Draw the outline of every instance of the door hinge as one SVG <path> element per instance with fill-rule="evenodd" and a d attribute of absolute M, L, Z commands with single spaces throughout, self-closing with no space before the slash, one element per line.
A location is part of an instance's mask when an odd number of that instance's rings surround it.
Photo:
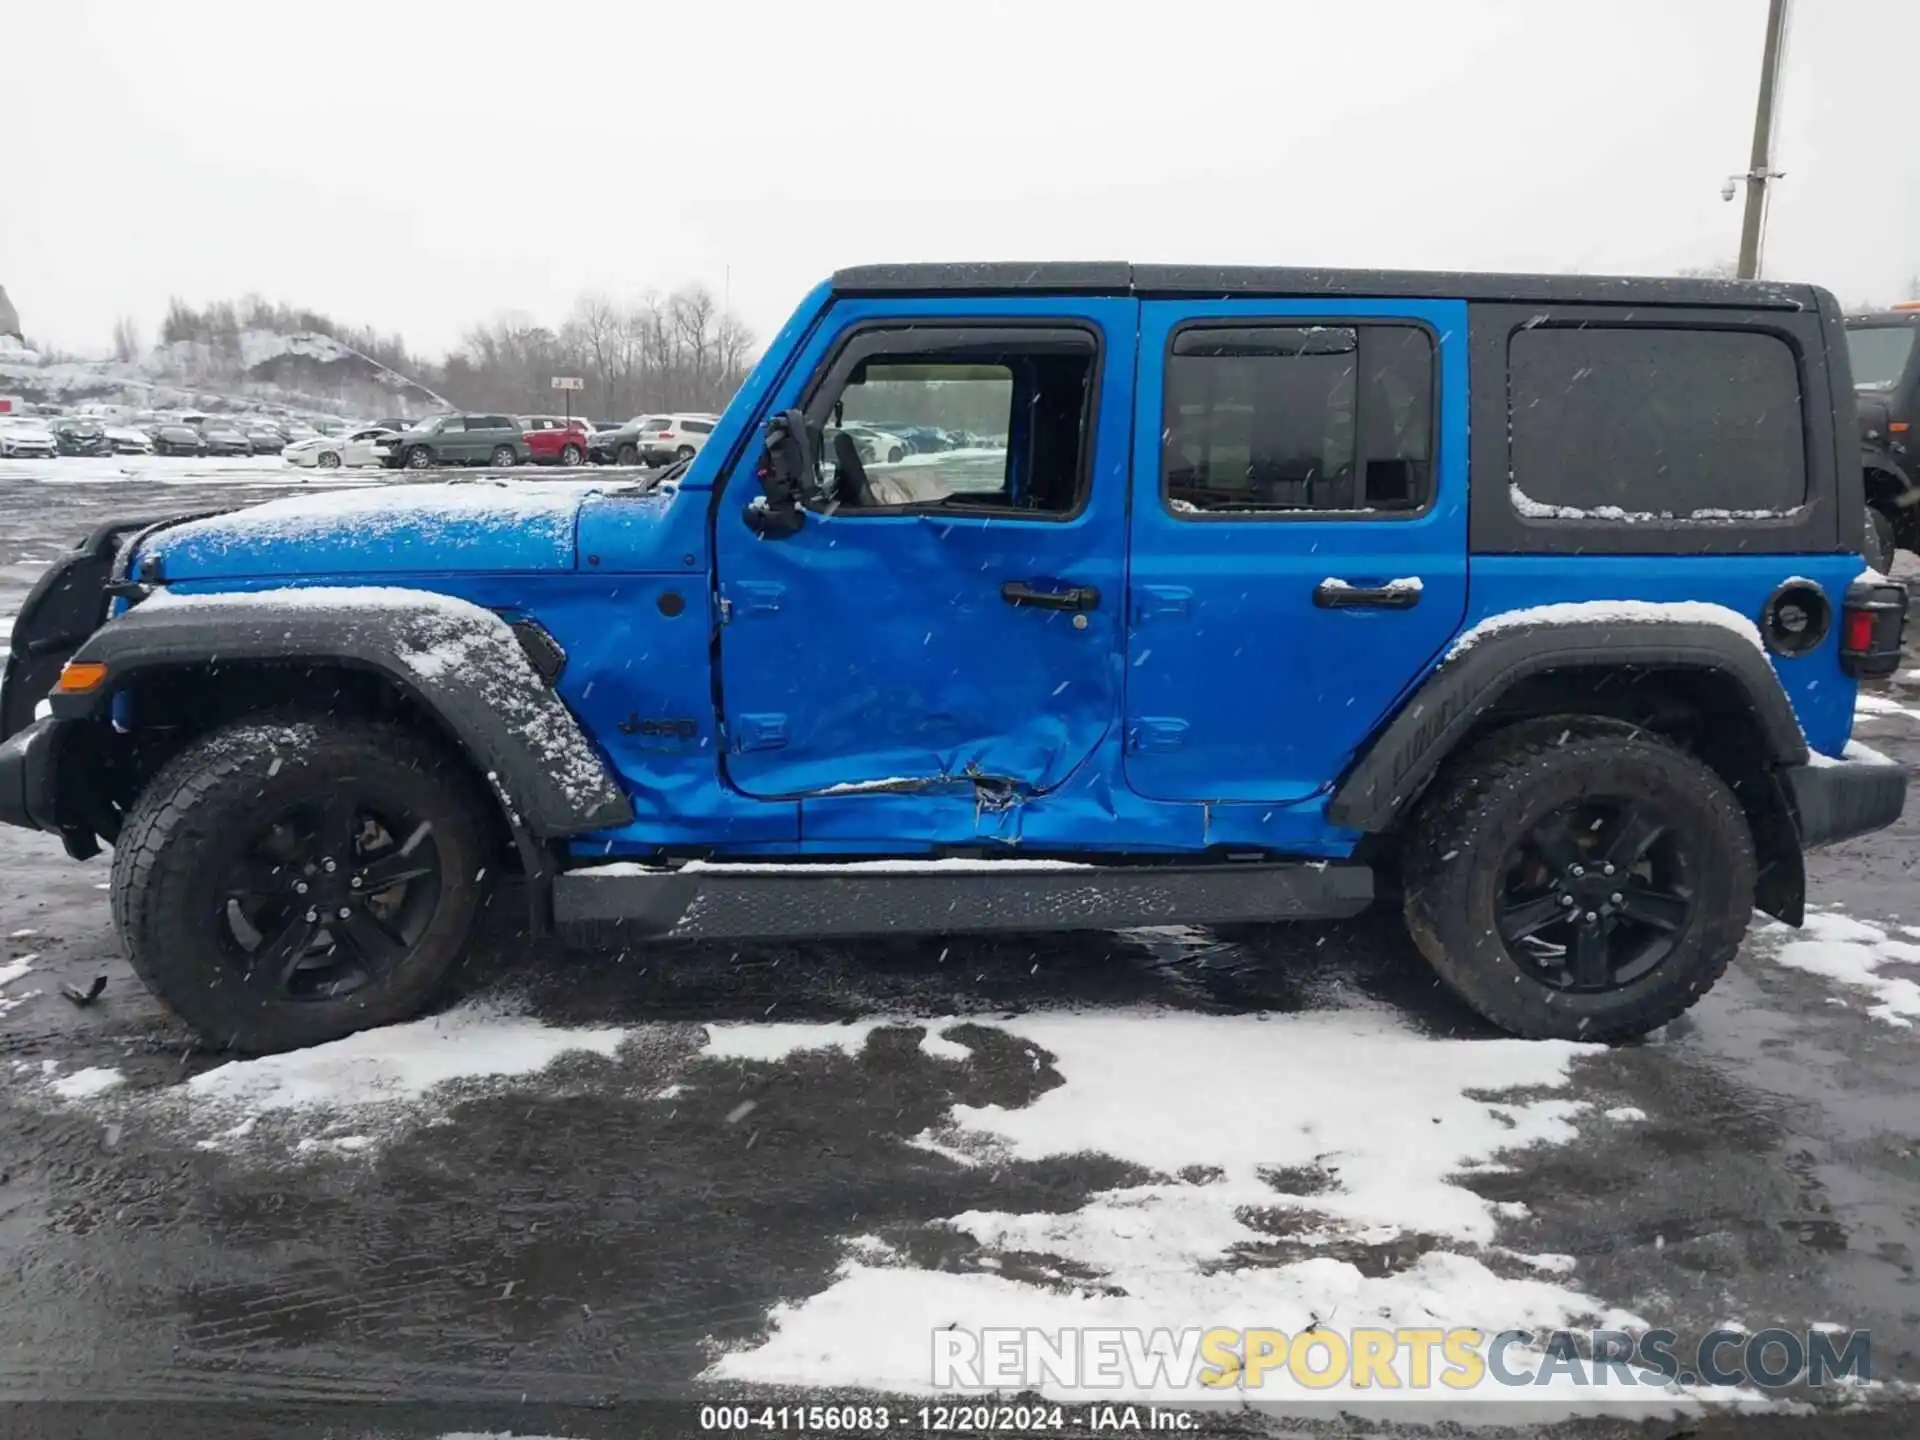
<path fill-rule="evenodd" d="M 784 713 L 744 714 L 738 717 L 732 733 L 733 747 L 737 752 L 760 751 L 783 748 L 787 742 L 788 719 Z"/>
<path fill-rule="evenodd" d="M 1176 718 L 1142 718 L 1134 722 L 1129 733 L 1129 749 L 1135 753 L 1162 753 L 1177 750 L 1185 746 L 1189 728 L 1189 722 Z"/>

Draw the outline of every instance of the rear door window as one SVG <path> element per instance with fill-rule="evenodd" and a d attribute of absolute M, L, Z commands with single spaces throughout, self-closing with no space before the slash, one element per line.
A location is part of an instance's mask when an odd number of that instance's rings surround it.
<path fill-rule="evenodd" d="M 1807 500 L 1807 464 L 1797 355 L 1778 335 L 1746 330 L 1641 326 L 1547 325 L 1517 330 L 1509 340 L 1510 494 L 1514 507 L 1527 519 L 1701 519 L 1761 518 L 1789 514 Z"/>

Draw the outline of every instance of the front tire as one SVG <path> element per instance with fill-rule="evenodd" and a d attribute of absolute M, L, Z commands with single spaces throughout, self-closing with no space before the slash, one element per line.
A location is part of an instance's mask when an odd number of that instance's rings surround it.
<path fill-rule="evenodd" d="M 404 463 L 406 468 L 417 470 L 429 469 L 432 464 L 432 456 L 429 450 L 423 446 L 415 446 L 408 449 L 405 453 Z"/>
<path fill-rule="evenodd" d="M 147 986 L 212 1048 L 267 1052 L 309 1045 L 417 1015 L 439 989 L 464 951 L 481 903 L 490 828 L 473 786 L 444 752 L 402 727 L 368 721 L 318 717 L 245 721 L 205 735 L 160 769 L 131 810 L 113 857 L 113 915 L 133 968 Z"/>
<path fill-rule="evenodd" d="M 511 446 L 502 445 L 496 447 L 491 454 L 490 461 L 493 468 L 510 468 L 515 464 L 516 454 Z"/>
<path fill-rule="evenodd" d="M 339 469 L 342 462 L 338 454 L 329 451 L 320 453 L 317 458 L 318 467 L 324 469 Z"/>
<path fill-rule="evenodd" d="M 639 452 L 636 446 L 632 444 L 624 444 L 619 447 L 617 454 L 617 464 L 624 466 L 638 465 L 640 459 Z"/>
<path fill-rule="evenodd" d="M 1618 722 L 1552 717 L 1497 733 L 1455 765 L 1423 803 L 1406 842 L 1404 912 L 1413 940 L 1448 987 L 1491 1022 L 1520 1037 L 1602 1041 L 1639 1037 L 1681 1015 L 1717 981 L 1737 950 L 1750 922 L 1757 872 L 1754 844 L 1745 817 L 1727 784 L 1700 760 L 1660 738 Z"/>

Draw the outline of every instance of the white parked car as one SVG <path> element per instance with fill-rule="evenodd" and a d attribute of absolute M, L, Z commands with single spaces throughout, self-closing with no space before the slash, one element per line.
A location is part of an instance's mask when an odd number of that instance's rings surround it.
<path fill-rule="evenodd" d="M 858 422 L 850 422 L 841 427 L 855 441 L 862 464 L 897 463 L 912 453 L 912 446 L 903 438 Z M 833 443 L 833 431 L 830 426 L 825 437 L 829 448 Z"/>
<path fill-rule="evenodd" d="M 297 466 L 331 469 L 343 466 L 376 466 L 384 464 L 396 432 L 382 427 L 369 427 L 334 436 L 318 435 L 288 444 L 281 452 L 284 459 Z"/>
<path fill-rule="evenodd" d="M 706 414 L 673 414 L 648 417 L 639 428 L 638 441 L 643 463 L 654 464 L 690 458 L 700 450 L 713 430 L 717 417 Z"/>
<path fill-rule="evenodd" d="M 53 458 L 58 451 L 52 430 L 36 421 L 18 419 L 0 422 L 0 458 Z"/>
<path fill-rule="evenodd" d="M 102 428 L 115 454 L 151 455 L 155 452 L 152 437 L 140 430 L 126 425 L 107 425 Z"/>

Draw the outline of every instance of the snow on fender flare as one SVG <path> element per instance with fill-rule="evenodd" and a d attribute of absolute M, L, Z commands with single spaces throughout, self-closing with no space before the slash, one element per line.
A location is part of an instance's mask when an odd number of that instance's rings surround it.
<path fill-rule="evenodd" d="M 472 603 L 434 592 L 390 587 L 321 587 L 188 595 L 160 592 L 94 632 L 73 658 L 106 664 L 111 684 L 98 694 L 54 697 L 54 714 L 63 720 L 96 717 L 123 680 L 144 672 L 211 662 L 339 665 L 376 672 L 440 720 L 488 780 L 516 828 L 544 840 L 627 823 L 633 807 L 562 700 L 539 678 L 513 630 L 498 615 Z"/>
<path fill-rule="evenodd" d="M 1777 765 L 1805 765 L 1809 756 L 1807 741 L 1752 622 L 1731 608 L 1700 602 L 1663 603 L 1619 601 L 1552 604 L 1491 617 L 1464 634 L 1388 723 L 1335 790 L 1326 809 L 1331 823 L 1369 834 L 1387 830 L 1420 793 L 1477 720 L 1515 684 L 1539 673 L 1577 666 L 1640 666 L 1715 672 L 1741 689 Z"/>

